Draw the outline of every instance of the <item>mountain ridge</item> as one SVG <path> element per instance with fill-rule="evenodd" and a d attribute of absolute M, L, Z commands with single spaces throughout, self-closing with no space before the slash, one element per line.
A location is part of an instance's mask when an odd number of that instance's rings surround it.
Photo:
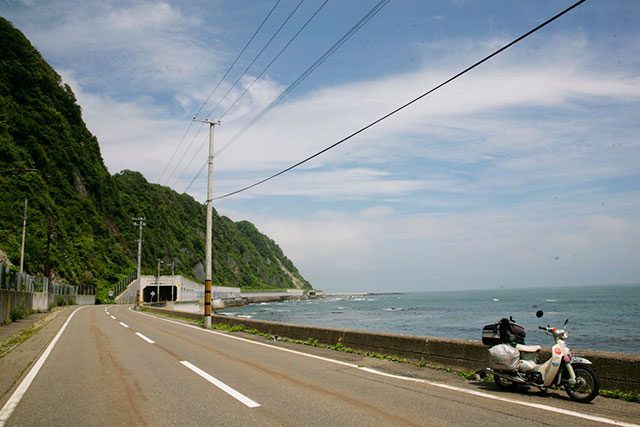
<path fill-rule="evenodd" d="M 73 284 L 97 285 L 99 297 L 136 266 L 138 230 L 131 220 L 135 217 L 144 217 L 142 265 L 144 274 L 157 274 L 157 259 L 176 264 L 176 272 L 193 279 L 199 279 L 196 267 L 204 261 L 206 207 L 187 194 L 179 194 L 167 187 L 148 182 L 140 172 L 125 170 L 111 176 L 104 163 L 97 138 L 88 130 L 82 119 L 82 111 L 72 90 L 46 62 L 25 36 L 8 21 L 0 16 L 0 249 L 13 264 L 19 263 L 24 201 L 28 199 L 27 237 L 25 251 L 25 271 Z M 236 222 L 217 214 L 214 208 L 212 284 L 223 286 L 234 286 L 250 289 L 311 287 L 275 242 L 247 221 Z"/>

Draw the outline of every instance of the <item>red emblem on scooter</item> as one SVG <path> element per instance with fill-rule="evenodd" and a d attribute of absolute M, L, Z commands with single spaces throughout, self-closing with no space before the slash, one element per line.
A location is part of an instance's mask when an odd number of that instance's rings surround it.
<path fill-rule="evenodd" d="M 556 348 L 555 351 L 556 354 L 560 355 L 562 352 L 560 348 Z"/>

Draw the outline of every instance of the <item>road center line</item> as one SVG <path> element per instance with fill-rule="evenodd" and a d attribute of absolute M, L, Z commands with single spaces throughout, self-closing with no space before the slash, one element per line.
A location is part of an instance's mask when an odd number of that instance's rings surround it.
<path fill-rule="evenodd" d="M 78 310 L 88 307 L 84 306 L 73 311 L 44 352 L 4 406 L 0 412 L 0 427 L 4 426 L 20 401 L 28 389 L 64 331 L 75 314 Z"/>
<path fill-rule="evenodd" d="M 260 407 L 260 404 L 247 397 L 229 386 L 218 380 L 206 372 L 187 361 L 181 361 L 180 363 L 194 372 L 212 384 L 250 408 Z"/>
<path fill-rule="evenodd" d="M 139 332 L 136 332 L 135 334 L 147 342 L 151 344 L 155 344 L 156 343 L 152 340 L 148 338 Z"/>
<path fill-rule="evenodd" d="M 130 327 L 126 324 L 122 322 L 118 322 L 121 323 L 119 324 L 126 328 L 128 328 Z"/>

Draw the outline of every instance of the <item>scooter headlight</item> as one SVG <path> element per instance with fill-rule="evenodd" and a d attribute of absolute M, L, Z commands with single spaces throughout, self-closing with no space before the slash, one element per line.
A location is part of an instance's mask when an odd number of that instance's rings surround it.
<path fill-rule="evenodd" d="M 562 336 L 563 339 L 567 339 L 568 337 L 568 333 L 567 331 L 563 331 Z"/>

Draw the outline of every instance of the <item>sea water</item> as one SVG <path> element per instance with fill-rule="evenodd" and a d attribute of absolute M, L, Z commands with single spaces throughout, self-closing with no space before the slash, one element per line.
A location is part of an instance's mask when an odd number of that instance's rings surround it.
<path fill-rule="evenodd" d="M 480 340 L 483 326 L 497 321 L 504 317 L 510 317 L 527 329 L 526 344 L 553 345 L 552 339 L 537 327 L 541 325 L 562 328 L 565 320 L 570 319 L 565 329 L 570 333 L 567 343 L 570 347 L 631 353 L 640 353 L 640 284 L 578 287 L 477 290 L 409 293 L 405 294 L 376 294 L 360 296 L 338 296 L 287 302 L 254 304 L 222 310 L 218 314 L 306 325 L 438 337 Z M 541 320 L 535 316 L 536 310 L 544 310 L 544 316 Z"/>

